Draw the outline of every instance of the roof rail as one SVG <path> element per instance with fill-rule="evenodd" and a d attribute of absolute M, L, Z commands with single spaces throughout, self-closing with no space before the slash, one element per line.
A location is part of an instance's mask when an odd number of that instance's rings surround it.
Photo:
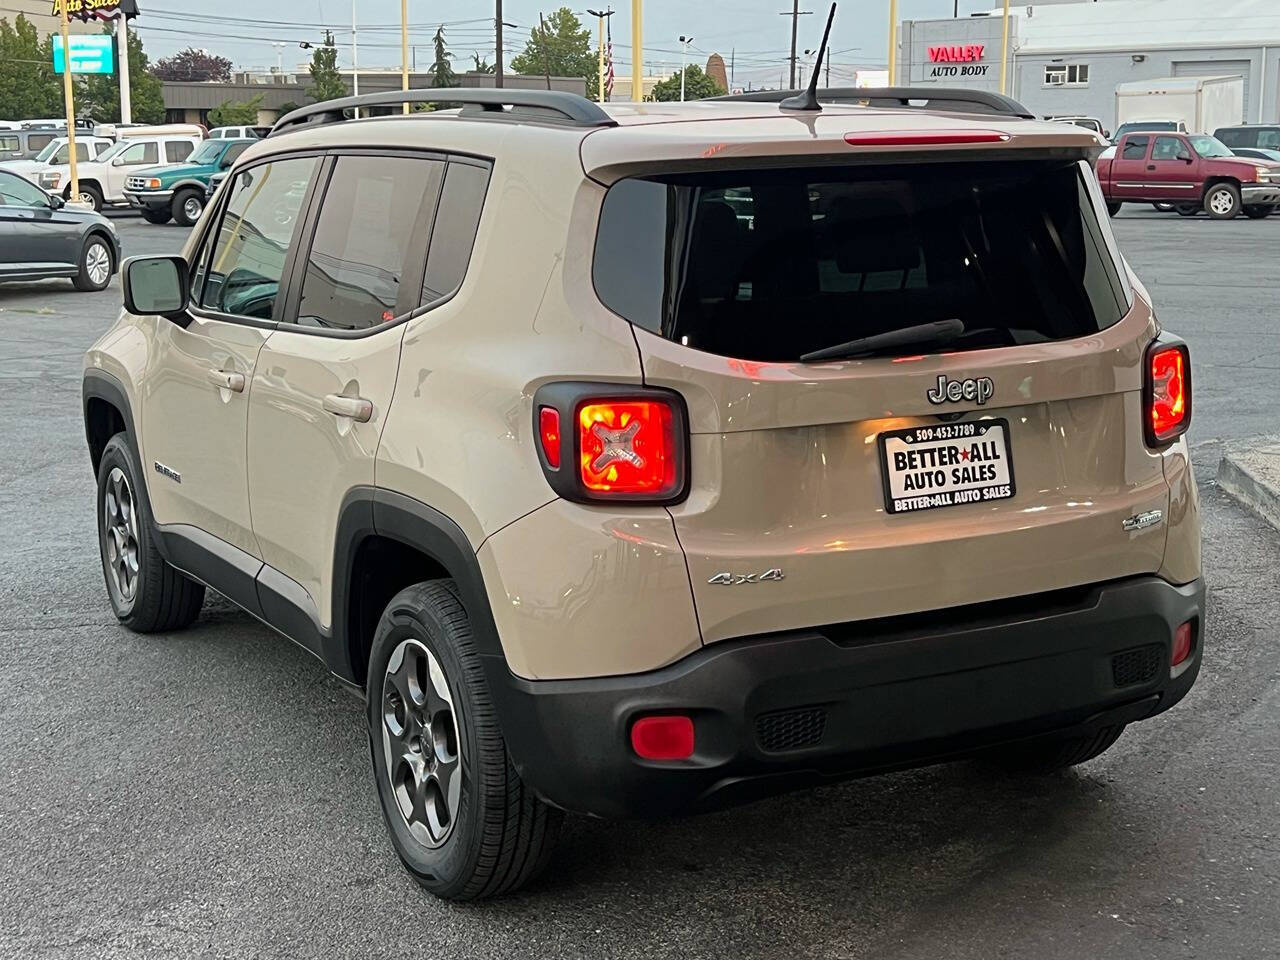
<path fill-rule="evenodd" d="M 468 107 L 477 107 L 476 113 L 588 127 L 615 126 L 616 122 L 595 103 L 579 95 L 562 91 L 477 88 L 431 88 L 381 92 L 320 102 L 294 110 L 278 120 L 271 131 L 271 136 L 293 128 L 340 122 L 346 119 L 346 110 L 414 103 L 438 103 L 461 104 L 466 112 Z"/>
<path fill-rule="evenodd" d="M 885 87 L 881 88 L 834 88 L 818 89 L 817 94 L 819 102 L 860 104 L 864 106 L 944 110 L 956 112 L 1005 115 L 1034 120 L 1036 116 L 1017 101 L 1003 95 L 985 91 L 937 87 Z M 758 102 L 779 102 L 799 93 L 793 90 L 770 90 L 710 98 L 716 100 Z"/>

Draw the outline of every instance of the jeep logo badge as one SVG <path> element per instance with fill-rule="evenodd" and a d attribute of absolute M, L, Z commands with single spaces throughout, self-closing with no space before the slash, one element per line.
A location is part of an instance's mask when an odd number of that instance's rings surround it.
<path fill-rule="evenodd" d="M 974 401 L 981 406 L 993 395 L 994 387 L 992 379 L 987 377 L 958 380 L 950 380 L 941 374 L 938 378 L 936 387 L 929 389 L 926 395 L 929 401 L 935 405 L 947 402 Z"/>

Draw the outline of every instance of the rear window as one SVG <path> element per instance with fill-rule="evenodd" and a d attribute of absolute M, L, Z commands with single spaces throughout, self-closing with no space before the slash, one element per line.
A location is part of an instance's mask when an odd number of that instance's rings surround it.
<path fill-rule="evenodd" d="M 964 323 L 964 334 L 940 348 L 948 351 L 1045 342 L 1083 336 L 1115 324 L 1130 307 L 1113 242 L 1091 199 L 1088 166 L 1068 161 L 1007 162 L 771 170 L 621 180 L 609 189 L 601 213 L 593 268 L 596 291 L 604 304 L 637 325 L 682 344 L 716 354 L 763 361 L 794 361 L 807 352 L 910 326 L 955 318 Z"/>

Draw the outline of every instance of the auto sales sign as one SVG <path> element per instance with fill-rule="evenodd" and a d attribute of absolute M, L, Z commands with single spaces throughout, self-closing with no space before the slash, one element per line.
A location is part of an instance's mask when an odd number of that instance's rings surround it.
<path fill-rule="evenodd" d="M 986 45 L 978 44 L 965 45 L 933 46 L 928 47 L 929 61 L 934 65 L 928 74 L 930 78 L 969 77 L 986 77 L 990 65 L 982 62 Z"/>

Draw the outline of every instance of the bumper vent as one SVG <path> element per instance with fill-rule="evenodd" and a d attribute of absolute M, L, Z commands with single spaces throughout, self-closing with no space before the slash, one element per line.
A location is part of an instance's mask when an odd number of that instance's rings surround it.
<path fill-rule="evenodd" d="M 1115 686 L 1124 687 L 1147 683 L 1155 678 L 1164 659 L 1164 647 L 1159 644 L 1151 644 L 1118 653 L 1112 657 L 1112 673 Z"/>
<path fill-rule="evenodd" d="M 827 721 L 826 709 L 815 707 L 769 713 L 758 716 L 755 724 L 758 744 L 765 752 L 786 752 L 819 745 L 824 737 Z"/>

